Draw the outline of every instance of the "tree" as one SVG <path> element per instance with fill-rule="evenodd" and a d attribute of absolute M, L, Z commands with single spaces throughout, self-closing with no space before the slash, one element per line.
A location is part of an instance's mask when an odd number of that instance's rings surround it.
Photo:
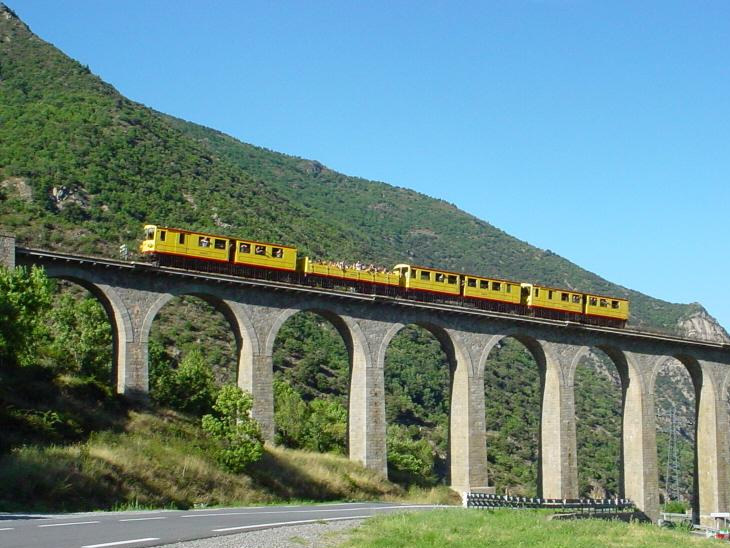
<path fill-rule="evenodd" d="M 277 378 L 274 383 L 276 438 L 277 443 L 296 449 L 306 447 L 306 431 L 307 421 L 310 412 L 309 407 L 296 390 L 288 383 Z"/>
<path fill-rule="evenodd" d="M 321 452 L 329 452 L 344 453 L 347 433 L 347 411 L 342 404 L 333 399 L 318 398 L 313 400 L 310 404 L 310 413 L 306 425 L 306 432 L 307 448 Z"/>
<path fill-rule="evenodd" d="M 228 384 L 222 387 L 213 406 L 214 414 L 208 414 L 202 417 L 202 428 L 220 442 L 220 448 L 217 455 L 219 462 L 228 470 L 235 473 L 240 473 L 250 464 L 260 459 L 263 453 L 263 438 L 258 424 L 250 415 L 252 404 L 252 396 L 234 385 Z"/>
<path fill-rule="evenodd" d="M 94 378 L 105 384 L 110 383 L 112 357 L 111 353 L 112 337 L 110 326 L 104 308 L 93 298 L 77 299 L 65 292 L 60 298 L 49 314 L 48 323 L 53 334 L 48 350 L 49 356 L 54 366 L 66 372 Z"/>
<path fill-rule="evenodd" d="M 389 474 L 393 480 L 419 483 L 430 483 L 435 480 L 434 471 L 434 461 L 433 450 L 426 439 L 413 439 L 407 427 L 397 425 L 389 425 L 387 434 Z"/>
<path fill-rule="evenodd" d="M 34 359 L 36 349 L 44 338 L 45 326 L 42 317 L 51 305 L 53 285 L 41 268 L 34 267 L 29 270 L 23 267 L 12 269 L 0 268 L 0 366 L 11 365 L 29 365 Z"/>
<path fill-rule="evenodd" d="M 181 411 L 197 415 L 201 415 L 209 411 L 215 399 L 216 393 L 214 376 L 210 368 L 206 363 L 200 350 L 195 348 L 185 356 L 179 366 L 175 369 L 160 370 L 154 382 L 150 395 L 158 404 L 168 406 Z"/>

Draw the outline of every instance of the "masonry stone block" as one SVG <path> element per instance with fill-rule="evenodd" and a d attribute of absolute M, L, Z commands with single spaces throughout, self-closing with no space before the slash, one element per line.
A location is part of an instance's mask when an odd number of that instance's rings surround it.
<path fill-rule="evenodd" d="M 3 266 L 7 268 L 15 268 L 15 237 L 7 235 L 0 234 L 0 266 Z"/>

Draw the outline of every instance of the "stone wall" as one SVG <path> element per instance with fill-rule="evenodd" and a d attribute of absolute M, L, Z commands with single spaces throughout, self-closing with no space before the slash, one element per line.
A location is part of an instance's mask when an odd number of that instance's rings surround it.
<path fill-rule="evenodd" d="M 15 268 L 15 237 L 13 236 L 4 235 L 0 234 L 0 266 L 11 268 Z"/>

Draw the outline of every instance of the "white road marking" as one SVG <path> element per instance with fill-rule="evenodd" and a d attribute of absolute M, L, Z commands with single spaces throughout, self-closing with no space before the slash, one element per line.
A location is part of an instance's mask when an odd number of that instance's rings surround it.
<path fill-rule="evenodd" d="M 168 519 L 165 517 L 147 517 L 143 518 L 133 518 L 121 519 L 118 521 L 123 522 L 139 521 L 156 520 L 161 520 Z"/>
<path fill-rule="evenodd" d="M 160 538 L 142 538 L 140 539 L 135 539 L 123 541 L 112 542 L 99 544 L 89 545 L 82 546 L 82 548 L 99 548 L 129 544 L 154 541 L 160 540 Z"/>
<path fill-rule="evenodd" d="M 92 524 L 96 524 L 101 522 L 99 521 L 87 521 L 85 522 L 74 522 L 66 523 L 52 524 L 38 525 L 39 528 L 53 527 L 70 526 L 77 525 Z"/>
<path fill-rule="evenodd" d="M 341 509 L 306 509 L 298 510 L 276 511 L 242 512 L 208 513 L 209 514 L 193 514 L 183 515 L 179 517 L 186 518 L 213 517 L 251 515 L 291 513 L 295 513 L 346 512 L 354 508 L 343 508 Z M 443 506 L 437 505 L 403 505 L 397 506 L 374 507 L 369 509 L 374 511 L 391 510 L 418 508 L 438 508 Z M 355 508 L 365 510 L 369 508 Z"/>
<path fill-rule="evenodd" d="M 345 520 L 364 519 L 372 516 L 364 515 L 362 516 L 354 516 L 330 518 L 304 520 L 269 523 L 265 523 L 253 525 L 235 527 L 216 529 L 212 530 L 212 532 L 224 532 L 250 529 L 289 525 L 324 522 L 331 521 Z M 92 548 L 90 547 L 83 547 L 86 548 Z"/>
<path fill-rule="evenodd" d="M 0 531 L 3 531 L 14 530 L 14 528 L 0 528 Z"/>

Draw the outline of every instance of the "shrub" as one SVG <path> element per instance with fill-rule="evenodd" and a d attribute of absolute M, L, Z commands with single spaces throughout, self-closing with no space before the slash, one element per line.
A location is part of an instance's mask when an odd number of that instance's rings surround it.
<path fill-rule="evenodd" d="M 393 481 L 424 484 L 433 483 L 435 479 L 433 450 L 426 439 L 413 439 L 407 428 L 399 425 L 389 425 L 387 438 L 388 448 L 388 461 L 389 475 Z"/>
<path fill-rule="evenodd" d="M 211 410 L 216 394 L 214 375 L 204 360 L 202 353 L 196 349 L 187 354 L 176 369 L 159 370 L 150 394 L 151 398 L 159 404 L 199 416 Z"/>
<path fill-rule="evenodd" d="M 306 431 L 307 448 L 321 452 L 334 452 L 343 454 L 346 445 L 347 427 L 347 411 L 342 404 L 332 399 L 315 399 L 310 404 L 310 414 L 307 420 Z"/>
<path fill-rule="evenodd" d="M 218 461 L 228 470 L 235 473 L 240 473 L 250 464 L 259 460 L 263 453 L 263 438 L 258 424 L 250 415 L 252 404 L 252 397 L 236 386 L 228 384 L 222 387 L 213 406 L 214 414 L 208 414 L 202 417 L 202 428 L 221 443 L 220 448 L 217 454 Z"/>

